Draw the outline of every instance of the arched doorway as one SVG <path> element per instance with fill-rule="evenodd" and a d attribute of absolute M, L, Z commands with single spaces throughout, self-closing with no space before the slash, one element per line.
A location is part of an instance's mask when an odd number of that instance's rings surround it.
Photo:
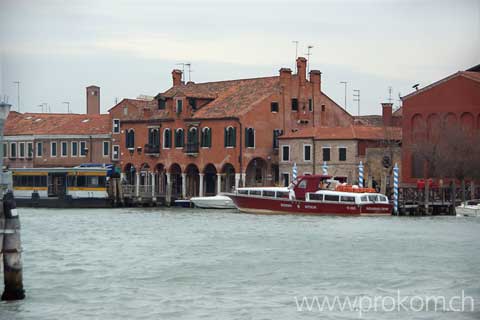
<path fill-rule="evenodd" d="M 172 185 L 172 197 L 177 198 L 181 197 L 182 193 L 182 177 L 181 173 L 182 173 L 180 165 L 179 166 L 176 162 L 170 166 L 170 177 Z"/>
<path fill-rule="evenodd" d="M 150 173 L 150 167 L 148 163 L 143 163 L 140 167 L 139 175 L 140 181 L 140 185 L 143 186 L 151 185 L 151 177 L 149 173 Z"/>
<path fill-rule="evenodd" d="M 223 167 L 221 172 L 223 176 L 223 181 L 222 186 L 223 184 L 223 189 L 222 191 L 228 192 L 232 192 L 235 186 L 235 169 L 232 164 L 228 163 L 223 166 Z"/>
<path fill-rule="evenodd" d="M 216 195 L 217 191 L 216 188 L 217 172 L 216 168 L 213 164 L 209 164 L 205 167 L 204 172 L 204 182 L 205 186 L 204 191 L 205 189 L 205 195 L 208 196 Z"/>
<path fill-rule="evenodd" d="M 191 164 L 187 166 L 186 171 L 186 194 L 187 198 L 189 198 L 194 197 L 199 195 L 199 172 L 198 168 L 195 164 Z"/>
<path fill-rule="evenodd" d="M 123 171 L 125 175 L 125 179 L 126 183 L 130 185 L 134 185 L 135 184 L 136 170 L 134 165 L 130 163 L 127 163 L 125 166 Z"/>
<path fill-rule="evenodd" d="M 264 186 L 266 182 L 267 170 L 267 165 L 266 161 L 261 158 L 253 158 L 249 163 L 246 170 L 246 186 Z"/>
<path fill-rule="evenodd" d="M 157 164 L 155 167 L 155 193 L 161 195 L 167 194 L 166 193 L 166 185 L 167 187 L 166 174 L 165 169 L 163 164 Z"/>

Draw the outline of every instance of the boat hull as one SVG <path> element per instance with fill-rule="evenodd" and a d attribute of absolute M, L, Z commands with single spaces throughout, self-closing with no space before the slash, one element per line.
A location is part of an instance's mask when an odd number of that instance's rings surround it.
<path fill-rule="evenodd" d="M 356 204 L 330 203 L 323 202 L 297 201 L 286 199 L 259 197 L 253 197 L 245 195 L 232 194 L 228 196 L 232 199 L 236 206 L 240 211 L 249 213 L 272 214 L 290 214 L 313 215 L 344 215 L 348 216 L 371 215 L 379 216 L 380 215 L 391 215 L 392 211 L 392 205 L 385 203 L 375 203 L 358 205 Z"/>
<path fill-rule="evenodd" d="M 216 195 L 218 196 L 206 197 L 195 197 L 190 199 L 191 201 L 195 206 L 195 207 L 209 209 L 235 209 L 236 207 L 230 197 L 224 196 Z"/>

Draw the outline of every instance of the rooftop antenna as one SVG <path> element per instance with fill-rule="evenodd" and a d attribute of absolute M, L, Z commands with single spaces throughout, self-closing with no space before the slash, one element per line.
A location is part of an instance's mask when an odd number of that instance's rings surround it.
<path fill-rule="evenodd" d="M 389 96 L 388 100 L 390 104 L 392 101 L 392 88 L 390 85 L 388 88 Z"/>
<path fill-rule="evenodd" d="M 44 104 L 41 104 L 36 107 L 42 108 L 41 109 L 42 111 L 40 112 L 44 113 Z"/>
<path fill-rule="evenodd" d="M 298 57 L 298 47 L 299 41 L 295 40 L 291 42 L 294 43 L 295 43 L 295 56 L 294 65 L 295 73 L 297 73 L 297 70 L 296 61 Z"/>
<path fill-rule="evenodd" d="M 415 84 L 411 87 L 414 88 L 417 92 L 418 90 L 418 88 L 420 84 L 418 83 L 416 84 Z"/>
<path fill-rule="evenodd" d="M 64 102 L 62 102 L 62 104 L 66 104 L 67 106 L 67 113 L 72 113 L 70 112 L 70 108 L 69 105 L 70 107 L 70 102 L 68 101 Z"/>
<path fill-rule="evenodd" d="M 17 96 L 18 112 L 20 112 L 20 81 L 14 81 L 13 83 L 17 85 Z"/>
<path fill-rule="evenodd" d="M 180 80 L 184 81 L 185 67 L 186 63 L 178 63 L 175 65 L 181 65 L 182 67 L 182 79 Z"/>
<path fill-rule="evenodd" d="M 119 104 L 118 103 L 118 97 L 115 97 L 115 105 Z"/>
<path fill-rule="evenodd" d="M 354 92 L 353 97 L 353 101 L 356 101 L 358 104 L 358 116 L 360 116 L 360 90 L 356 89 L 354 89 L 353 92 Z"/>
<path fill-rule="evenodd" d="M 188 70 L 188 80 L 190 83 L 191 79 L 191 71 L 192 73 L 191 67 L 191 63 L 189 62 L 184 64 L 186 65 L 184 66 L 187 66 Z"/>
<path fill-rule="evenodd" d="M 308 45 L 307 50 L 307 54 L 306 52 L 307 58 L 307 73 L 309 72 L 310 62 L 311 50 L 313 47 L 312 45 Z"/>

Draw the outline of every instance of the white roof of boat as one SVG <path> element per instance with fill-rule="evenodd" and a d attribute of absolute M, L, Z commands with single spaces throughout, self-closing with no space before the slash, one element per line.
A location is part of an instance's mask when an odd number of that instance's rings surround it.
<path fill-rule="evenodd" d="M 289 191 L 288 187 L 243 187 L 241 188 L 236 189 L 239 190 L 250 190 L 267 191 L 282 191 L 287 192 Z"/>
<path fill-rule="evenodd" d="M 354 197 L 368 195 L 379 195 L 386 196 L 380 193 L 363 193 L 347 192 L 328 190 L 319 190 L 314 193 L 319 194 L 337 195 L 346 196 L 350 196 Z"/>

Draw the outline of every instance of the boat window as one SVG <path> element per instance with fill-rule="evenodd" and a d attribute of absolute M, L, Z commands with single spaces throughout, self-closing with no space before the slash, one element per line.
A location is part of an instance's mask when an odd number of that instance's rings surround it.
<path fill-rule="evenodd" d="M 303 180 L 298 184 L 298 188 L 300 188 L 305 189 L 307 185 L 307 180 Z"/>
<path fill-rule="evenodd" d="M 289 198 L 289 193 L 287 192 L 277 191 L 276 193 L 276 197 L 279 198 Z"/>
<path fill-rule="evenodd" d="M 247 195 L 248 194 L 248 190 L 242 189 L 243 190 L 238 190 L 238 193 L 241 194 Z"/>
<path fill-rule="evenodd" d="M 261 196 L 261 191 L 259 190 L 250 190 L 250 193 L 248 194 L 252 195 L 256 195 Z"/>
<path fill-rule="evenodd" d="M 341 202 L 343 202 L 354 203 L 355 201 L 355 197 L 351 196 L 341 196 Z"/>
<path fill-rule="evenodd" d="M 388 198 L 386 196 L 380 195 L 378 196 L 381 202 L 383 202 L 387 203 L 388 202 Z"/>
<path fill-rule="evenodd" d="M 30 176 L 24 175 L 20 176 L 18 175 L 14 175 L 13 178 L 13 185 L 19 187 L 43 187 L 47 186 L 47 177 L 45 176 Z"/>
<path fill-rule="evenodd" d="M 368 195 L 368 198 L 370 202 L 377 202 L 377 195 Z"/>
<path fill-rule="evenodd" d="M 263 196 L 268 197 L 275 197 L 275 191 L 263 191 Z"/>
<path fill-rule="evenodd" d="M 362 196 L 361 199 L 362 202 L 368 202 L 368 197 L 365 195 L 366 196 Z"/>
<path fill-rule="evenodd" d="M 339 200 L 339 196 L 337 195 L 325 195 L 325 201 L 331 201 L 338 202 Z"/>
<path fill-rule="evenodd" d="M 315 201 L 323 201 L 323 194 L 311 193 L 309 193 L 309 199 Z"/>

